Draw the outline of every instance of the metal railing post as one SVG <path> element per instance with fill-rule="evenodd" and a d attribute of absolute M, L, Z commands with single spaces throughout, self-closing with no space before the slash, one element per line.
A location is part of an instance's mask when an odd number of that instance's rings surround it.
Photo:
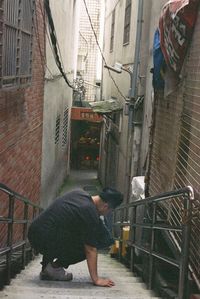
<path fill-rule="evenodd" d="M 125 208 L 123 208 L 122 210 L 121 208 L 120 219 L 120 232 L 119 247 L 119 259 L 121 263 L 122 260 L 122 255 L 123 239 L 123 228 L 124 218 L 124 214 Z"/>
<path fill-rule="evenodd" d="M 15 198 L 13 195 L 9 195 L 9 205 L 8 216 L 9 220 L 7 230 L 7 246 L 9 250 L 7 254 L 6 255 L 6 283 L 8 284 L 10 283 L 11 273 L 11 267 L 12 249 L 13 231 L 13 227 L 14 209 Z"/>
<path fill-rule="evenodd" d="M 123 234 L 123 227 L 124 226 L 120 225 L 120 232 L 119 247 L 119 261 L 122 262 L 122 244 L 123 240 L 122 242 Z"/>
<path fill-rule="evenodd" d="M 188 299 L 188 280 L 189 260 L 189 246 L 190 242 L 191 226 L 190 224 L 191 220 L 191 209 L 192 205 L 189 194 L 185 194 L 184 197 L 184 208 L 182 220 L 182 250 L 180 260 L 179 284 L 178 289 L 178 299 Z"/>
<path fill-rule="evenodd" d="M 155 267 L 155 261 L 158 260 L 162 261 L 178 269 L 179 273 L 179 277 L 177 289 L 178 295 L 177 299 L 188 299 L 189 297 L 188 275 L 189 271 L 189 251 L 192 216 L 192 201 L 194 197 L 193 187 L 187 185 L 187 187 L 163 193 L 158 195 L 135 201 L 126 205 L 129 210 L 128 215 L 130 220 L 126 219 L 130 226 L 129 243 L 131 252 L 130 263 L 130 268 L 132 272 L 134 271 L 135 253 L 135 249 L 149 255 L 149 276 L 148 285 L 151 290 L 153 288 Z M 166 220 L 160 212 L 161 204 L 174 198 L 178 204 L 179 199 L 180 207 L 183 207 L 182 223 L 179 219 L 178 223 L 172 223 L 170 219 L 166 222 L 158 222 L 157 215 L 164 220 Z M 180 253 L 180 258 L 176 256 L 170 257 L 167 252 L 161 253 L 155 245 L 157 240 L 155 239 L 157 231 L 164 232 L 169 232 L 167 235 L 176 248 Z M 137 222 L 137 207 L 145 205 L 153 205 L 153 214 L 151 223 L 141 223 L 141 221 Z M 147 229 L 151 231 L 151 235 L 150 248 L 147 248 L 136 241 L 136 232 L 137 228 Z M 126 222 L 122 223 L 122 213 L 121 213 L 120 228 L 123 228 Z M 182 233 L 181 238 L 177 237 L 179 233 Z M 121 207 L 121 212 L 124 208 L 125 207 Z"/>
<path fill-rule="evenodd" d="M 136 211 L 137 207 L 135 205 L 133 208 L 133 213 L 131 221 L 130 230 L 131 228 L 130 236 L 131 240 L 130 238 L 131 244 L 135 243 L 136 229 L 136 227 L 132 225 L 134 224 L 132 223 L 136 223 Z M 135 248 L 131 245 L 131 263 L 130 268 L 133 273 L 134 270 L 134 254 Z"/>
<path fill-rule="evenodd" d="M 149 286 L 148 284 L 149 289 L 151 289 L 153 288 L 154 272 L 154 258 L 152 254 L 153 250 L 154 252 L 155 236 L 155 231 L 152 227 L 151 234 L 151 241 L 150 248 L 149 265 Z M 156 210 L 157 206 L 156 203 L 153 203 L 153 209 L 152 224 L 153 227 L 156 222 Z"/>
<path fill-rule="evenodd" d="M 36 216 L 36 208 L 34 206 L 33 208 L 32 218 L 33 220 Z"/>
<path fill-rule="evenodd" d="M 25 266 L 26 261 L 27 245 L 27 240 L 28 222 L 34 219 L 37 213 L 39 214 L 43 209 L 38 205 L 30 201 L 22 195 L 12 190 L 4 184 L 0 182 L 0 192 L 6 195 L 6 199 L 8 202 L 8 211 L 6 216 L 0 216 L 0 224 L 5 224 L 5 229 L 8 229 L 5 233 L 6 240 L 6 244 L 1 244 L 0 257 L 4 257 L 6 266 L 5 273 L 3 279 L 2 284 L 9 284 L 11 279 L 13 270 L 15 270 L 12 263 L 16 260 L 18 264 L 18 258 L 20 263 L 20 269 Z M 24 204 L 24 209 L 23 216 L 20 215 L 19 220 L 15 215 L 15 205 L 16 201 Z M 16 223 L 16 228 L 18 228 L 17 224 L 22 225 L 23 231 L 16 230 L 16 232 L 20 232 L 19 238 L 13 237 L 14 231 L 14 226 Z M 29 206 L 33 208 L 32 215 L 28 213 Z M 14 256 L 14 252 L 19 251 L 20 255 Z M 32 255 L 33 250 L 29 247 L 31 253 Z"/>
<path fill-rule="evenodd" d="M 28 205 L 26 202 L 24 205 L 24 220 L 25 222 L 23 226 L 23 240 L 25 243 L 22 248 L 22 269 L 24 269 L 26 264 L 26 245 L 28 225 Z"/>

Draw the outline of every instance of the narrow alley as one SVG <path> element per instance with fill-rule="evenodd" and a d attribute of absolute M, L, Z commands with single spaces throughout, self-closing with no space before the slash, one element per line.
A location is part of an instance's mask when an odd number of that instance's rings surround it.
<path fill-rule="evenodd" d="M 0 298 L 17 299 L 111 299 L 115 297 L 121 299 L 140 299 L 151 298 L 174 299 L 200 299 L 200 65 L 200 0 L 0 0 Z M 75 278 L 69 283 L 72 276 L 65 271 L 69 264 Z M 39 280 L 41 257 L 37 253 L 43 254 L 42 272 Z M 99 255 L 97 272 L 97 250 Z M 102 288 L 98 286 L 108 286 L 112 288 Z M 98 271 L 104 278 L 98 276 Z"/>

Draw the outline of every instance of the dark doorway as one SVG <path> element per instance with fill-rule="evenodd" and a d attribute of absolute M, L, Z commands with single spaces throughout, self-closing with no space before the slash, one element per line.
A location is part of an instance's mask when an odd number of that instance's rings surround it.
<path fill-rule="evenodd" d="M 72 120 L 71 123 L 71 169 L 98 169 L 99 157 L 100 134 L 100 128 L 101 124 L 92 122 L 76 120 Z"/>

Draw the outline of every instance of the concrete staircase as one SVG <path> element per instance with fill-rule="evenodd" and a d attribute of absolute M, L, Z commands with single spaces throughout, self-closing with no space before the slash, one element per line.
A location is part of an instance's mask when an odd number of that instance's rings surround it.
<path fill-rule="evenodd" d="M 110 258 L 110 255 L 106 254 L 99 254 L 98 263 L 99 275 L 103 277 L 109 277 L 117 284 L 111 288 L 106 288 L 94 286 L 91 282 L 86 263 L 85 261 L 69 267 L 69 271 L 73 272 L 74 279 L 70 282 L 41 281 L 39 278 L 40 266 L 40 257 L 35 258 L 25 269 L 12 280 L 10 285 L 5 287 L 0 293 L 0 298 L 5 299 L 73 299 L 112 299 L 116 298 L 123 299 L 144 299 L 157 298 L 151 291 L 147 290 L 146 286 L 123 265 L 116 260 Z"/>

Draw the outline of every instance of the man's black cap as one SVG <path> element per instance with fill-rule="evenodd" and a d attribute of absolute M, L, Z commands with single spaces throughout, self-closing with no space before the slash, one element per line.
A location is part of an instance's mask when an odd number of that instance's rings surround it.
<path fill-rule="evenodd" d="M 123 194 L 120 192 L 112 188 L 107 187 L 106 189 L 105 187 L 99 195 L 104 202 L 108 203 L 110 207 L 115 208 L 121 204 L 123 200 Z"/>

